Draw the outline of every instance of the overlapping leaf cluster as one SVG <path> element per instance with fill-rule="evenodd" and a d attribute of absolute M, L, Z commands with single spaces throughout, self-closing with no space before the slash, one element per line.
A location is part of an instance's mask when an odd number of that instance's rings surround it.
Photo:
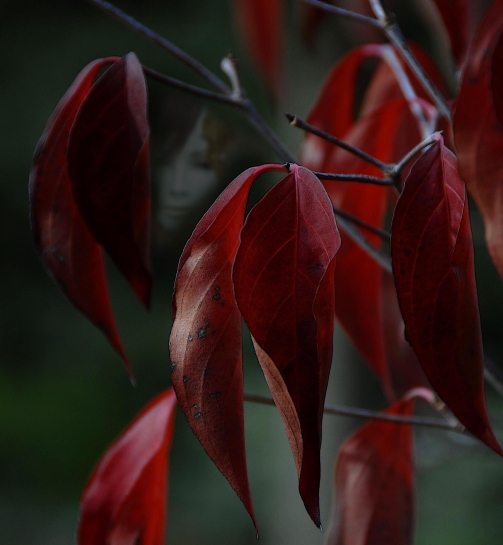
<path fill-rule="evenodd" d="M 495 0 L 468 48 L 467 3 L 435 1 L 448 32 L 455 64 L 464 69 L 451 123 L 440 115 L 436 104 L 390 45 L 365 45 L 350 52 L 332 69 L 308 118 L 309 123 L 376 158 L 373 164 L 310 133 L 304 138 L 299 164 L 270 164 L 249 168 L 229 184 L 198 224 L 179 261 L 173 300 L 173 327 L 170 338 L 171 376 L 176 398 L 197 438 L 241 499 L 256 525 L 246 467 L 243 412 L 242 319 L 251 333 L 256 353 L 285 427 L 298 472 L 300 494 L 312 520 L 321 527 L 319 504 L 321 426 L 332 355 L 333 326 L 335 317 L 378 377 L 391 403 L 388 414 L 411 416 L 415 396 L 434 403 L 432 388 L 466 429 L 501 456 L 503 452 L 490 426 L 484 395 L 484 359 L 475 280 L 473 249 L 466 186 L 484 216 L 488 248 L 499 271 L 503 275 L 503 231 L 501 165 L 503 122 L 503 0 Z M 31 217 L 36 247 L 44 266 L 70 300 L 105 333 L 132 373 L 114 322 L 106 281 L 103 252 L 107 252 L 147 308 L 150 299 L 149 244 L 149 154 L 146 90 L 142 67 L 133 53 L 121 59 L 111 58 L 91 62 L 79 75 L 57 107 L 39 143 L 30 180 Z M 84 491 L 79 536 L 80 545 L 141 543 L 157 545 L 163 540 L 168 451 L 173 432 L 175 394 L 169 389 L 148 406 L 103 457 Z M 342 446 L 334 475 L 337 500 L 328 544 L 409 544 L 413 541 L 414 471 L 411 426 L 376 421 L 367 424 Z M 247 39 L 272 88 L 278 89 L 280 2 L 257 5 L 242 0 L 236 7 L 247 25 Z M 267 171 L 283 175 L 246 216 L 248 195 L 254 180 Z M 393 178 L 389 186 L 327 180 L 312 171 Z M 377 58 L 377 65 L 358 109 L 355 100 L 359 70 L 367 57 Z M 425 53 L 411 47 L 430 78 L 445 95 L 442 79 Z M 398 171 L 395 165 L 427 136 L 430 147 Z M 337 229 L 334 210 L 357 219 L 359 227 Z M 392 214 L 390 248 L 381 235 L 388 214 Z M 384 255 L 389 249 L 390 267 L 376 260 L 368 245 Z M 258 14 L 265 12 L 267 25 L 259 29 Z M 437 125 L 444 128 L 446 137 L 431 134 Z"/>

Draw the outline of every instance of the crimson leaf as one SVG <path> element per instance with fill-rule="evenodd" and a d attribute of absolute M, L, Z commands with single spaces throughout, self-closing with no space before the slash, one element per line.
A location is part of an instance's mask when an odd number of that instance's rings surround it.
<path fill-rule="evenodd" d="M 393 219 L 391 244 L 393 269 L 400 308 L 405 322 L 406 336 L 417 355 L 425 373 L 435 390 L 463 425 L 478 438 L 500 455 L 503 453 L 491 429 L 484 398 L 483 353 L 473 259 L 473 247 L 465 186 L 458 173 L 456 157 L 444 145 L 442 137 L 438 135 L 438 142 L 421 156 L 412 168 L 396 207 Z"/>
<path fill-rule="evenodd" d="M 241 315 L 236 304 L 232 279 L 232 269 L 239 243 L 239 236 L 243 223 L 248 193 L 253 182 L 263 172 L 284 169 L 278 165 L 265 165 L 249 169 L 236 178 L 219 197 L 199 223 L 187 244 L 180 260 L 173 299 L 173 327 L 170 339 L 172 382 L 180 405 L 193 431 L 208 454 L 229 482 L 245 506 L 256 527 L 248 481 L 244 440 Z"/>
<path fill-rule="evenodd" d="M 490 8 L 480 25 L 470 49 L 464 70 L 459 94 L 456 103 L 453 125 L 454 136 L 459 164 L 460 173 L 483 216 L 485 225 L 485 232 L 488 249 L 499 273 L 503 278 L 503 164 L 501 160 L 503 149 L 503 116 L 497 113 L 503 111 L 501 95 L 497 94 L 502 87 L 503 75 L 499 60 L 501 56 L 501 35 L 503 31 L 503 0 L 496 0 Z"/>
<path fill-rule="evenodd" d="M 297 466 L 300 493 L 309 514 L 315 523 L 320 526 L 319 503 L 321 424 L 325 396 L 332 356 L 332 342 L 335 286 L 334 281 L 335 256 L 339 248 L 340 240 L 329 198 L 318 179 L 306 168 L 291 165 L 291 173 L 275 185 L 251 211 L 243 228 L 233 274 L 237 302 L 256 344 L 257 354 L 273 396 L 283 418 Z"/>
<path fill-rule="evenodd" d="M 88 481 L 81 500 L 81 511 L 78 532 L 78 545 L 102 545 L 106 543 L 117 545 L 130 545 L 134 543 L 145 545 L 162 545 L 165 541 L 167 482 L 167 470 L 175 420 L 176 398 L 173 390 L 169 389 L 151 401 L 106 452 L 99 462 Z"/>
<path fill-rule="evenodd" d="M 150 184 L 149 175 L 149 130 L 147 118 L 146 89 L 142 68 L 134 53 L 130 53 L 112 66 L 94 85 L 80 108 L 70 135 L 68 154 L 68 164 L 74 195 L 82 215 L 94 237 L 104 248 L 130 284 L 143 305 L 149 306 L 151 283 L 149 259 Z"/>
<path fill-rule="evenodd" d="M 86 98 L 99 71 L 105 66 L 119 60 L 115 57 L 93 61 L 83 69 L 59 103 L 49 121 L 36 149 L 33 166 L 30 176 L 30 206 L 31 224 L 37 252 L 47 271 L 71 302 L 94 324 L 101 329 L 123 360 L 132 377 L 133 373 L 122 345 L 113 316 L 108 289 L 102 249 L 89 230 L 75 202 L 69 177 L 66 153 L 71 129 L 79 109 Z"/>

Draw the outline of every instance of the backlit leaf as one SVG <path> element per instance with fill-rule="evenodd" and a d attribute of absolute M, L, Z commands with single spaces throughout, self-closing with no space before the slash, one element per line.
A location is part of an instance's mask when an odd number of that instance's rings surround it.
<path fill-rule="evenodd" d="M 104 248 L 130 284 L 143 305 L 149 307 L 151 283 L 149 257 L 150 189 L 149 168 L 149 130 L 147 118 L 146 88 L 142 68 L 136 56 L 130 53 L 112 66 L 94 85 L 79 111 L 70 135 L 68 154 L 69 171 L 75 197 L 82 215 L 94 237 Z"/>
<path fill-rule="evenodd" d="M 503 0 L 496 0 L 491 6 L 479 27 L 469 52 L 463 74 L 460 91 L 455 108 L 453 127 L 460 173 L 483 216 L 485 225 L 485 232 L 488 249 L 499 273 L 503 278 L 503 165 L 501 158 L 503 151 L 503 120 L 501 115 L 503 96 L 498 94 L 498 88 L 501 92 L 503 76 L 500 64 L 501 54 L 501 35 L 503 31 Z"/>
<path fill-rule="evenodd" d="M 407 338 L 416 353 L 426 375 L 435 390 L 462 424 L 478 438 L 499 454 L 503 453 L 491 429 L 484 398 L 483 353 L 473 259 L 473 247 L 465 186 L 458 173 L 456 157 L 443 145 L 443 139 L 439 135 L 438 142 L 418 159 L 411 170 L 397 204 L 393 218 L 391 247 L 393 269 L 400 308 L 404 318 Z"/>
<path fill-rule="evenodd" d="M 31 224 L 37 252 L 48 273 L 73 304 L 94 324 L 101 329 L 123 360 L 132 377 L 132 370 L 125 353 L 115 324 L 109 296 L 102 248 L 96 241 L 83 219 L 75 202 L 68 173 L 67 150 L 70 132 L 78 111 L 88 94 L 99 71 L 105 66 L 118 61 L 116 57 L 94 61 L 84 68 L 59 103 L 48 123 L 35 152 L 34 163 L 30 176 L 30 206 Z"/>
<path fill-rule="evenodd" d="M 298 470 L 300 493 L 308 512 L 315 524 L 320 525 L 319 502 L 321 423 L 325 396 L 332 355 L 335 256 L 341 243 L 329 198 L 318 179 L 307 169 L 292 164 L 291 173 L 274 186 L 249 214 L 242 232 L 233 275 L 237 302 L 258 348 L 257 353 L 273 396 L 283 418 Z"/>
<path fill-rule="evenodd" d="M 150 402 L 107 451 L 98 463 L 86 486 L 81 499 L 81 511 L 78 532 L 78 545 L 103 545 L 107 544 L 120 545 L 164 545 L 165 539 L 168 462 L 174 427 L 176 400 L 173 390 L 169 389 Z"/>
<path fill-rule="evenodd" d="M 243 223 L 248 193 L 253 182 L 263 172 L 284 170 L 280 165 L 264 165 L 249 169 L 236 178 L 221 195 L 201 220 L 187 244 L 180 260 L 173 299 L 173 327 L 170 339 L 172 382 L 180 405 L 193 431 L 208 454 L 236 492 L 255 523 L 247 475 L 244 435 L 243 408 L 242 347 L 241 315 L 236 304 L 232 279 L 232 270 L 239 243 L 239 236 Z"/>
<path fill-rule="evenodd" d="M 282 77 L 283 19 L 283 11 L 282 0 L 234 0 L 237 20 L 239 27 L 240 35 L 244 40 L 252 58 L 262 74 L 274 95 L 279 95 L 281 88 Z"/>
<path fill-rule="evenodd" d="M 335 507 L 332 524 L 326 545 L 412 545 L 414 524 L 414 467 L 411 425 L 374 420 L 367 423 L 349 438 L 342 446 L 336 463 L 335 474 Z M 395 402 L 384 412 L 390 415 L 411 416 L 414 402 L 411 398 Z"/>

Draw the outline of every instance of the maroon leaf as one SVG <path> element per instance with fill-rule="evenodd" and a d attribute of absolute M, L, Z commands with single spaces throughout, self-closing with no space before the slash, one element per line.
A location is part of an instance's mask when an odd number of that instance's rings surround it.
<path fill-rule="evenodd" d="M 469 40 L 469 22 L 468 5 L 467 0 L 433 0 L 440 14 L 442 20 L 448 32 L 451 45 L 451 49 L 458 68 L 462 65 L 468 48 Z"/>
<path fill-rule="evenodd" d="M 483 365 L 483 354 L 473 260 L 473 249 L 465 187 L 458 173 L 456 157 L 443 145 L 443 139 L 439 135 L 438 142 L 418 159 L 411 170 L 395 210 L 392 226 L 392 264 L 400 307 L 405 323 L 407 338 L 416 353 L 425 373 L 435 390 L 463 425 L 478 438 L 500 455 L 503 453 L 491 429 L 484 398 Z"/>
<path fill-rule="evenodd" d="M 83 493 L 81 501 L 81 512 L 78 533 L 78 545 L 103 545 L 107 543 L 118 545 L 131 545 L 138 542 L 144 545 L 162 545 L 165 541 L 167 485 L 167 470 L 175 420 L 176 398 L 173 390 L 169 389 L 150 402 L 107 451 L 98 464 L 90 478 Z"/>
<path fill-rule="evenodd" d="M 121 343 L 111 308 L 102 249 L 92 236 L 75 203 L 70 182 L 66 153 L 70 131 L 81 104 L 86 98 L 99 71 L 105 66 L 118 60 L 114 57 L 95 61 L 84 68 L 57 106 L 38 144 L 30 177 L 30 204 L 31 224 L 37 252 L 48 273 L 73 304 L 94 324 L 101 329 L 123 360 L 132 377 L 133 373 Z"/>
<path fill-rule="evenodd" d="M 332 525 L 326 545 L 413 545 L 414 511 L 414 467 L 412 437 L 410 425 L 375 420 L 367 423 L 347 440 L 341 448 L 335 468 L 335 489 L 336 499 Z M 410 417 L 414 401 L 408 398 L 394 403 L 384 413 Z"/>
<path fill-rule="evenodd" d="M 149 259 L 149 224 L 150 202 L 149 159 L 149 130 L 147 118 L 146 89 L 142 68 L 136 56 L 130 53 L 112 66 L 94 85 L 80 108 L 71 132 L 68 151 L 68 164 L 75 198 L 83 217 L 94 237 L 104 248 L 130 284 L 143 305 L 149 306 L 151 283 Z"/>
<path fill-rule="evenodd" d="M 281 90 L 282 54 L 282 27 L 283 19 L 282 0 L 235 0 L 236 17 L 239 27 L 240 35 L 244 40 L 252 58 L 260 70 L 273 94 L 278 96 Z"/>
<path fill-rule="evenodd" d="M 220 196 L 199 223 L 187 244 L 180 260 L 173 301 L 173 314 L 174 322 L 170 340 L 172 379 L 179 403 L 192 429 L 206 451 L 237 493 L 256 525 L 253 510 L 248 481 L 244 440 L 241 315 L 236 304 L 232 279 L 232 269 L 239 243 L 239 236 L 243 223 L 248 193 L 253 182 L 259 175 L 267 171 L 281 171 L 285 169 L 278 165 L 264 165 L 249 169 L 236 178 Z"/>
<path fill-rule="evenodd" d="M 307 169 L 292 164 L 290 174 L 274 186 L 249 214 L 242 232 L 233 275 L 237 302 L 257 346 L 257 354 L 272 393 L 284 421 L 297 465 L 300 493 L 309 514 L 316 524 L 320 526 L 319 499 L 321 424 L 325 395 L 332 355 L 335 256 L 340 244 L 340 240 L 329 199 L 319 180 Z"/>
<path fill-rule="evenodd" d="M 499 61 L 501 54 L 501 35 L 503 31 L 503 0 L 496 0 L 490 8 L 478 29 L 466 61 L 459 95 L 456 102 L 453 126 L 455 142 L 458 156 L 460 173 L 483 216 L 485 225 L 485 232 L 488 249 L 499 273 L 503 278 L 503 164 L 500 157 L 503 152 L 503 117 L 501 113 L 503 98 L 497 94 L 503 79 L 502 71 Z"/>

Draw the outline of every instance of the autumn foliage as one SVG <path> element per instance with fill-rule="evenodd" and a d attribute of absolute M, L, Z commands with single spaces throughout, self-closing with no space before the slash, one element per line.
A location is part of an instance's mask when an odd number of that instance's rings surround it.
<path fill-rule="evenodd" d="M 348 52 L 331 70 L 306 120 L 290 116 L 292 124 L 306 131 L 297 163 L 269 128 L 263 131 L 280 162 L 250 167 L 230 183 L 204 215 L 185 246 L 179 262 L 172 303 L 173 324 L 169 344 L 172 386 L 149 404 L 102 457 L 83 492 L 78 545 L 159 545 L 164 542 L 167 474 L 176 400 L 203 448 L 229 482 L 257 527 L 246 466 L 243 406 L 242 321 L 251 333 L 256 355 L 285 428 L 297 469 L 300 495 L 313 522 L 321 528 L 319 499 L 321 428 L 333 352 L 333 331 L 336 318 L 378 379 L 390 404 L 384 415 L 410 418 L 417 396 L 439 408 L 444 403 L 458 424 L 502 457 L 503 451 L 491 427 L 484 394 L 484 357 L 475 278 L 468 191 L 483 215 L 488 249 L 499 272 L 503 276 L 503 194 L 501 158 L 503 150 L 503 0 L 495 0 L 469 44 L 468 2 L 436 0 L 437 14 L 451 44 L 453 65 L 462 69 L 457 97 L 449 101 L 442 76 L 426 53 L 398 38 L 396 25 L 384 28 L 390 43 L 367 44 Z M 146 309 L 151 302 L 149 129 L 145 69 L 133 52 L 122 58 L 104 58 L 86 65 L 58 104 L 38 144 L 30 179 L 31 224 L 36 248 L 43 265 L 70 301 L 104 333 L 134 379 L 133 371 L 122 344 L 111 307 L 104 262 L 106 252 Z M 414 542 L 414 463 L 411 424 L 372 419 L 342 445 L 335 469 L 336 502 L 327 543 L 335 545 L 405 545 Z M 283 2 L 234 1 L 235 14 L 246 45 L 272 93 L 281 94 Z M 234 77 L 229 86 L 203 71 L 194 60 L 193 66 L 216 90 L 211 92 L 193 87 L 187 91 L 240 108 L 257 125 L 258 114 Z M 247 214 L 248 195 L 257 177 L 274 172 L 277 182 Z M 376 67 L 361 94 L 357 78 L 365 59 L 374 58 Z M 315 2 L 306 5 L 304 24 L 316 25 L 317 17 L 327 16 Z M 371 0 L 375 27 L 392 21 L 379 2 Z"/>

